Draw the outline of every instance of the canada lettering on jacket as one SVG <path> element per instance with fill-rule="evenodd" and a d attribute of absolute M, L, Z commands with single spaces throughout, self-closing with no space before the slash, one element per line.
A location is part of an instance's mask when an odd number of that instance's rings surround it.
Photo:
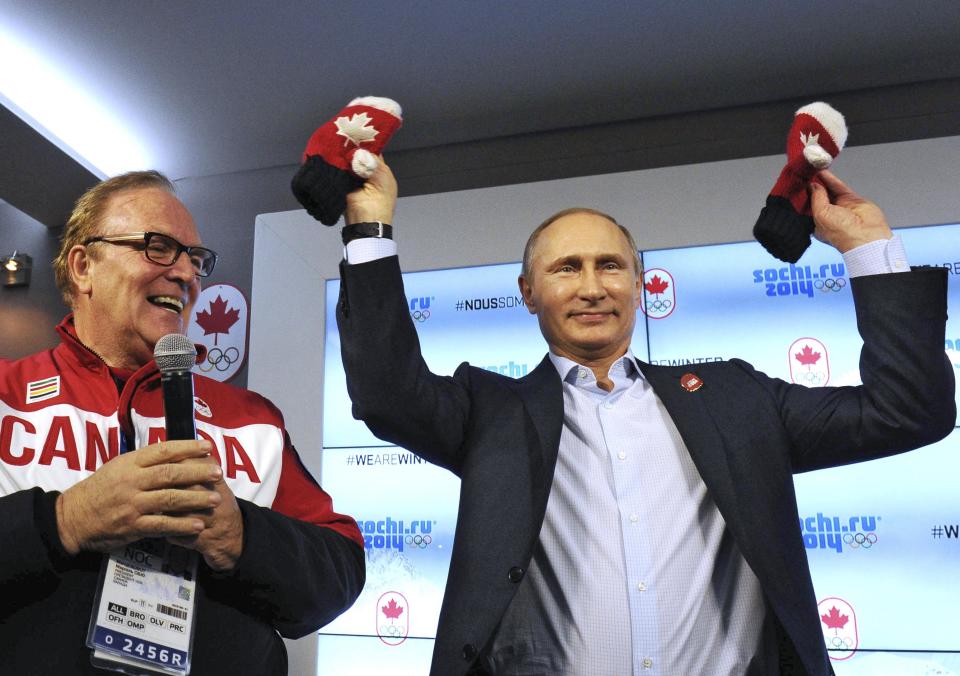
<path fill-rule="evenodd" d="M 56 464 L 74 471 L 92 471 L 119 454 L 119 427 L 113 426 L 103 429 L 92 421 L 80 421 L 65 415 L 52 416 L 49 429 L 39 429 L 28 419 L 9 413 L 0 420 L 0 461 L 10 466 L 25 466 L 33 463 L 50 466 Z M 198 429 L 199 436 L 210 441 L 214 448 L 212 453 L 228 479 L 235 479 L 243 472 L 251 483 L 260 483 L 261 479 L 252 459 L 237 437 L 224 434 L 221 443 L 208 433 Z M 148 445 L 165 440 L 165 430 L 161 427 L 150 427 L 148 433 Z"/>

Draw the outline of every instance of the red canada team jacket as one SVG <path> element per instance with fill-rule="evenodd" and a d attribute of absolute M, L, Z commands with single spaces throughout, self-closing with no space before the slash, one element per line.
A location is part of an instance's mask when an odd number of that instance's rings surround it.
<path fill-rule="evenodd" d="M 62 491 L 86 477 L 119 452 L 121 429 L 138 449 L 166 438 L 159 372 L 153 362 L 136 371 L 120 394 L 105 363 L 76 339 L 71 316 L 57 327 L 62 343 L 54 349 L 0 365 L 0 496 L 31 487 Z M 353 519 L 333 512 L 331 498 L 307 475 L 286 433 L 281 412 L 263 396 L 195 374 L 195 410 L 198 435 L 214 443 L 214 453 L 235 496 L 301 520 L 328 527 L 356 541 L 362 548 L 363 540 Z"/>
<path fill-rule="evenodd" d="M 77 340 L 71 315 L 57 327 L 62 342 L 55 348 L 15 361 L 0 360 L 0 589 L 11 603 L 0 609 L 0 664 L 36 664 L 37 655 L 50 660 L 49 669 L 66 668 L 62 650 L 17 655 L 25 635 L 16 628 L 42 620 L 49 628 L 52 617 L 76 648 L 81 649 L 90 605 L 76 602 L 77 589 L 93 588 L 99 564 L 82 558 L 68 559 L 56 534 L 54 496 L 85 478 L 119 453 L 124 434 L 133 450 L 165 438 L 160 372 L 152 362 L 133 374 L 120 393 L 107 365 Z M 282 644 L 275 632 L 294 637 L 313 631 L 350 606 L 363 585 L 363 540 L 353 518 L 333 512 L 332 500 L 305 470 L 289 440 L 280 411 L 261 395 L 194 374 L 196 427 L 199 435 L 211 441 L 226 482 L 237 498 L 245 521 L 244 550 L 235 570 L 228 576 L 207 571 L 208 594 L 197 620 L 195 667 L 207 662 L 222 668 L 235 659 L 241 666 L 271 672 L 282 669 Z M 24 596 L 18 602 L 6 593 Z"/>

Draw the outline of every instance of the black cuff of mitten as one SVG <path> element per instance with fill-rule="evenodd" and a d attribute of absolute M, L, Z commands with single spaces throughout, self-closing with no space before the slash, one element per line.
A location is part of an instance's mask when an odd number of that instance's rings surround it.
<path fill-rule="evenodd" d="M 295 197 L 311 216 L 328 226 L 335 225 L 346 209 L 346 196 L 361 186 L 364 181 L 351 173 L 330 165 L 318 155 L 308 156 L 291 181 L 291 187 Z"/>
<path fill-rule="evenodd" d="M 753 229 L 753 235 L 768 252 L 780 260 L 790 263 L 796 263 L 809 246 L 814 227 L 812 217 L 798 214 L 787 199 L 770 195 Z"/>

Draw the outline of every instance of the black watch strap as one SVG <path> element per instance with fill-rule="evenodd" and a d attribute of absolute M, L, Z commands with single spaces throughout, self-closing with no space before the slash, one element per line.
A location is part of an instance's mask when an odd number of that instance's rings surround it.
<path fill-rule="evenodd" d="M 350 242 L 357 239 L 374 237 L 379 238 L 393 239 L 392 234 L 392 225 L 376 221 L 374 222 L 363 222 L 351 224 L 344 226 L 342 230 L 342 239 L 344 246 Z"/>

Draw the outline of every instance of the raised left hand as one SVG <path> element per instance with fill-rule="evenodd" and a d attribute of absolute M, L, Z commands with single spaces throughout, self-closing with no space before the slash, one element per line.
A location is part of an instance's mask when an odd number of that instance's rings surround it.
<path fill-rule="evenodd" d="M 893 236 L 882 210 L 874 203 L 857 194 L 831 172 L 824 170 L 818 174 L 824 185 L 814 182 L 810 183 L 811 209 L 815 225 L 814 237 L 829 244 L 842 253 L 866 243 L 882 239 L 889 239 Z"/>

